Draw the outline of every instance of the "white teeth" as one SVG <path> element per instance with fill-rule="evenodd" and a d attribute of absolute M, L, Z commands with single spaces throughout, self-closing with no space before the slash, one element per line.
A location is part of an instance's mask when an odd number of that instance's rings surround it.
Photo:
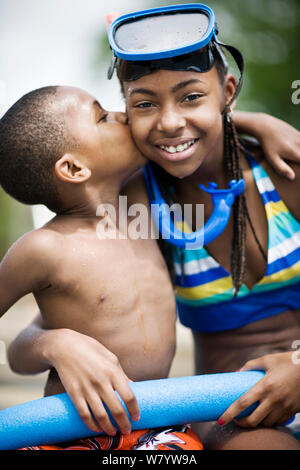
<path fill-rule="evenodd" d="M 192 140 L 183 144 L 179 144 L 179 145 L 175 147 L 173 146 L 169 146 L 161 145 L 160 148 L 170 153 L 182 152 L 183 151 L 192 145 L 195 141 L 196 140 Z"/>

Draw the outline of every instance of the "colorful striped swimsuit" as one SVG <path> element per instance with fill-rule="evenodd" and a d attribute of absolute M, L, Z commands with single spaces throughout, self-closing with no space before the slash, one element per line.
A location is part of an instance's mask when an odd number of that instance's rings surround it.
<path fill-rule="evenodd" d="M 281 313 L 288 310 L 295 310 L 300 308 L 300 222 L 295 219 L 279 196 L 271 180 L 260 164 L 253 157 L 247 156 L 257 187 L 264 203 L 268 222 L 268 261 L 266 273 L 262 279 L 250 290 L 243 284 L 237 297 L 233 298 L 233 285 L 231 276 L 207 251 L 205 247 L 194 250 L 183 250 L 174 246 L 174 264 L 176 276 L 176 297 L 179 318 L 182 324 L 196 331 L 213 332 L 237 328 L 261 319 Z"/>

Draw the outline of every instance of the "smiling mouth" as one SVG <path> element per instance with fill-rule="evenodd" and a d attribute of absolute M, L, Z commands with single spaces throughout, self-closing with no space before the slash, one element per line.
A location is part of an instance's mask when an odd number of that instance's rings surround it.
<path fill-rule="evenodd" d="M 185 144 L 180 144 L 176 146 L 159 145 L 158 147 L 163 150 L 171 154 L 178 153 L 182 152 L 193 145 L 197 139 L 194 139 L 189 141 L 184 143 Z"/>
<path fill-rule="evenodd" d="M 193 154 L 195 145 L 196 145 L 199 140 L 199 138 L 195 138 L 183 143 L 176 145 L 156 145 L 156 147 L 160 150 L 162 155 L 164 158 L 172 160 L 172 161 L 177 160 L 183 160 L 189 157 Z"/>

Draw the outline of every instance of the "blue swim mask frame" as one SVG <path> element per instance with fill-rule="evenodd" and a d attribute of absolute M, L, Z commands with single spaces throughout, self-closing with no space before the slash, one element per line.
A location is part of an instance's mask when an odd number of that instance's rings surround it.
<path fill-rule="evenodd" d="M 132 81 L 160 69 L 203 72 L 210 70 L 214 64 L 214 55 L 218 55 L 227 70 L 227 62 L 220 46 L 225 47 L 232 55 L 240 71 L 240 75 L 235 93 L 230 102 L 226 104 L 223 113 L 227 112 L 239 93 L 242 85 L 244 65 L 243 57 L 239 50 L 234 47 L 222 43 L 217 40 L 218 31 L 213 10 L 208 5 L 195 4 L 174 5 L 140 11 L 118 17 L 111 25 L 108 32 L 109 43 L 113 53 L 112 61 L 108 71 L 108 78 L 111 79 L 115 69 L 120 81 Z M 152 217 L 156 225 L 166 242 L 178 247 L 188 249 L 196 249 L 208 244 L 220 235 L 228 224 L 232 206 L 236 197 L 244 191 L 245 183 L 243 179 L 230 181 L 228 189 L 218 189 L 217 184 L 210 182 L 208 189 L 201 185 L 201 189 L 211 194 L 214 209 L 209 219 L 201 229 L 195 232 L 189 233 L 182 232 L 174 222 L 156 180 L 150 162 L 144 169 L 144 175 L 151 206 Z"/>
<path fill-rule="evenodd" d="M 108 31 L 108 40 L 113 53 L 113 57 L 107 75 L 110 80 L 116 69 L 119 80 L 124 81 L 136 80 L 147 74 L 159 69 L 205 72 L 211 69 L 214 64 L 214 58 L 213 51 L 217 53 L 227 69 L 227 62 L 220 46 L 226 48 L 234 59 L 240 71 L 240 75 L 235 94 L 231 101 L 227 104 L 228 108 L 240 91 L 243 79 L 244 61 L 241 52 L 235 47 L 222 43 L 217 39 L 218 29 L 213 10 L 205 4 L 192 4 L 174 5 L 144 10 L 120 16 L 114 20 Z"/>

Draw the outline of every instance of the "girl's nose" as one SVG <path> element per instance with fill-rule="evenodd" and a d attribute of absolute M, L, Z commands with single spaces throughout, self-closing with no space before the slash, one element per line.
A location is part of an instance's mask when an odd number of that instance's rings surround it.
<path fill-rule="evenodd" d="M 171 107 L 167 109 L 162 109 L 157 123 L 157 129 L 162 132 L 169 133 L 173 133 L 186 126 L 186 122 L 185 118 L 176 108 Z"/>

